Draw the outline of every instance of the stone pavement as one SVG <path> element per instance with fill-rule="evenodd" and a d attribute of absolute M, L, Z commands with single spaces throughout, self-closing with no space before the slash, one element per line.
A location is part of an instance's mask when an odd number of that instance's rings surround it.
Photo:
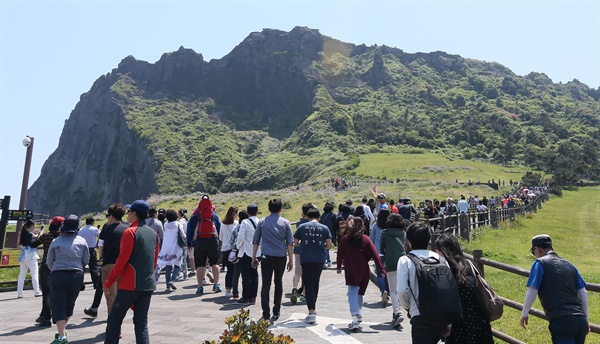
<path fill-rule="evenodd" d="M 317 324 L 309 325 L 303 322 L 307 312 L 306 303 L 299 301 L 295 306 L 289 301 L 293 272 L 286 272 L 284 276 L 284 296 L 280 318 L 271 328 L 275 334 L 283 333 L 289 335 L 298 343 L 380 343 L 384 342 L 411 343 L 409 319 L 404 320 L 400 329 L 392 329 L 389 323 L 392 318 L 391 303 L 384 308 L 377 287 L 370 283 L 364 298 L 362 332 L 351 333 L 346 329 L 351 320 L 346 294 L 346 289 L 343 275 L 337 275 L 334 268 L 323 271 L 317 305 Z M 200 343 L 206 340 L 216 340 L 227 326 L 224 322 L 225 318 L 236 313 L 241 308 L 224 296 L 224 292 L 216 294 L 210 292 L 200 296 L 195 295 L 196 284 L 194 276 L 189 280 L 176 283 L 178 289 L 170 293 L 165 293 L 164 274 L 152 300 L 149 317 L 150 343 Z M 33 297 L 33 290 L 25 290 L 23 299 L 17 299 L 16 291 L 0 293 L 0 343 L 50 343 L 53 339 L 56 328 L 38 328 L 34 322 L 41 310 L 41 298 Z M 67 328 L 69 343 L 103 343 L 106 324 L 106 307 L 103 299 L 97 318 L 90 318 L 83 313 L 83 309 L 91 305 L 93 294 L 90 283 L 85 290 L 81 292 L 77 301 L 74 313 Z M 122 329 L 123 338 L 120 343 L 135 343 L 135 339 L 132 321 L 132 312 L 130 311 L 124 321 Z M 251 319 L 257 319 L 261 316 L 259 284 L 259 296 L 255 305 L 249 307 Z M 221 280 L 223 283 L 225 274 L 221 273 Z M 89 273 L 85 277 L 89 281 Z M 273 290 L 273 285 L 271 291 L 271 301 Z M 211 290 L 210 286 L 204 290 Z"/>

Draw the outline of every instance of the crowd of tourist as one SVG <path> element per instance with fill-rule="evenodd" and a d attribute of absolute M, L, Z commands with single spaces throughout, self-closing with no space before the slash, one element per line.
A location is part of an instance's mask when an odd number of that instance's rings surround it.
<path fill-rule="evenodd" d="M 212 293 L 223 293 L 219 279 L 223 268 L 225 274 L 224 297 L 242 307 L 255 304 L 259 295 L 259 269 L 261 282 L 260 299 L 263 319 L 273 323 L 280 319 L 284 291 L 283 274 L 294 271 L 290 293 L 291 304 L 304 300 L 307 308 L 306 324 L 316 324 L 320 279 L 323 271 L 332 265 L 330 249 L 337 245 L 336 272 L 344 275 L 350 319 L 349 331 L 361 331 L 363 298 L 369 285 L 372 264 L 374 265 L 382 304 L 392 303 L 390 328 L 398 327 L 408 317 L 411 323 L 413 343 L 436 343 L 443 338 L 448 343 L 493 343 L 490 324 L 474 292 L 476 271 L 469 267 L 456 237 L 446 234 L 431 242 L 432 228 L 429 223 L 416 220 L 419 213 L 430 219 L 442 214 L 466 213 L 496 207 L 512 207 L 544 192 L 544 188 L 520 188 L 513 194 L 490 198 L 462 197 L 456 204 L 450 197 L 443 201 L 425 200 L 419 210 L 408 197 L 394 202 L 380 192 L 372 199 L 363 198 L 355 208 L 351 201 L 339 205 L 336 213 L 333 202 L 326 202 L 322 209 L 309 202 L 302 206 L 301 218 L 293 224 L 281 216 L 283 206 L 280 198 L 268 201 L 268 216 L 257 218 L 258 204 L 249 204 L 241 211 L 234 206 L 228 208 L 222 221 L 213 206 L 210 221 L 215 233 L 207 237 L 199 234 L 202 218 L 199 204 L 188 221 L 185 209 L 156 210 L 140 199 L 127 206 L 116 203 L 107 208 L 107 221 L 101 231 L 93 226 L 94 221 L 89 219 L 81 230 L 78 216 L 56 217 L 50 223 L 49 233 L 35 231 L 33 222 L 27 222 L 21 235 L 22 254 L 20 259 L 22 274 L 28 269 L 37 276 L 37 246 L 43 245 L 44 251 L 40 272 L 41 292 L 33 279 L 35 296 L 43 295 L 42 310 L 36 322 L 41 326 L 58 326 L 53 344 L 68 343 L 66 325 L 73 313 L 75 302 L 83 285 L 84 267 L 89 266 L 95 292 L 93 304 L 83 312 L 97 318 L 102 295 L 106 298 L 107 316 L 105 343 L 119 343 L 123 319 L 129 309 L 133 309 L 136 342 L 149 343 L 148 316 L 152 295 L 161 281 L 163 270 L 165 292 L 177 291 L 177 283 L 196 273 L 198 285 L 195 292 L 200 296 L 208 292 L 204 288 L 212 283 Z M 449 266 L 457 284 L 464 316 L 451 324 L 430 322 L 420 314 L 418 282 L 415 265 L 407 256 L 409 252 L 419 259 L 438 259 Z M 575 293 L 581 305 L 556 316 L 582 316 L 587 324 L 587 302 L 583 281 L 577 272 L 576 283 L 563 288 Z M 532 297 L 540 296 L 545 309 L 550 292 L 544 288 L 548 283 L 539 271 L 548 264 L 534 265 L 537 276 L 527 284 L 536 291 L 528 293 L 527 306 Z M 550 238 L 534 239 L 532 251 L 544 263 L 542 252 L 552 253 Z M 96 247 L 102 264 L 97 268 Z M 22 297 L 23 287 L 19 282 L 18 297 Z M 521 323 L 525 328 L 527 321 L 525 312 Z M 574 269 L 563 260 L 564 266 Z"/>

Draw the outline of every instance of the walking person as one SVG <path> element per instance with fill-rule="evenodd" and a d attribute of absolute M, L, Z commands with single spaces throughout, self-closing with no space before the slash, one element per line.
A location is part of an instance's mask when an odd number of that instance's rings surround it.
<path fill-rule="evenodd" d="M 84 308 L 84 313 L 91 317 L 97 317 L 103 293 L 105 297 L 107 308 L 107 318 L 110 313 L 117 293 L 117 285 L 115 282 L 106 292 L 103 286 L 112 270 L 120 253 L 120 248 L 121 238 L 126 229 L 131 225 L 127 222 L 121 221 L 126 211 L 124 204 L 119 203 L 114 203 L 107 208 L 107 221 L 100 233 L 98 242 L 99 252 L 99 256 L 102 260 L 101 273 L 101 282 L 99 287 L 96 291 L 92 304 L 90 308 Z"/>
<path fill-rule="evenodd" d="M 138 200 L 127 206 L 127 220 L 132 224 L 125 231 L 121 239 L 120 253 L 113 268 L 104 285 L 105 294 L 118 279 L 118 291 L 110 313 L 108 317 L 105 339 L 105 344 L 119 344 L 122 322 L 129 308 L 133 308 L 134 315 L 133 319 L 137 344 L 149 344 L 148 315 L 152 294 L 156 287 L 156 282 L 154 272 L 160 247 L 158 234 L 145 223 L 150 207 L 145 201 Z"/>
<path fill-rule="evenodd" d="M 232 291 L 233 285 L 234 265 L 228 258 L 232 250 L 231 239 L 233 231 L 238 226 L 238 208 L 234 206 L 230 206 L 223 220 L 222 221 L 221 230 L 219 234 L 219 239 L 221 242 L 222 264 L 226 267 L 225 286 L 225 297 L 232 297 L 233 295 Z"/>
<path fill-rule="evenodd" d="M 293 266 L 293 241 L 290 221 L 280 216 L 282 208 L 282 203 L 281 199 L 274 199 L 269 201 L 268 206 L 270 215 L 259 221 L 253 240 L 253 250 L 252 259 L 253 265 L 257 266 L 259 262 L 257 256 L 259 245 L 261 245 L 262 280 L 261 297 L 261 304 L 263 315 L 263 319 L 273 322 L 278 320 L 280 316 L 281 303 L 283 292 L 283 274 L 286 268 L 286 252 L 288 257 L 287 264 L 287 272 L 291 271 Z M 270 289 L 272 280 L 275 286 L 273 302 L 273 316 L 271 317 L 269 302 Z"/>
<path fill-rule="evenodd" d="M 436 252 L 444 257 L 451 269 L 458 286 L 459 295 L 462 308 L 463 319 L 453 324 L 448 335 L 444 341 L 449 344 L 494 344 L 490 322 L 478 300 L 476 292 L 476 276 L 465 256 L 456 237 L 447 233 L 442 235 L 435 241 L 434 246 Z"/>
<path fill-rule="evenodd" d="M 301 246 L 295 245 L 293 249 L 294 257 L 294 275 L 292 281 L 293 286 L 291 295 L 290 300 L 293 304 L 297 304 L 298 298 L 302 296 L 304 291 L 303 283 L 299 289 L 298 286 L 302 277 L 302 267 L 300 259 Z M 307 215 L 307 211 L 315 207 L 312 203 L 305 203 L 302 207 L 302 216 L 296 223 L 296 228 L 299 228 L 299 226 L 309 221 Z"/>
<path fill-rule="evenodd" d="M 89 217 L 85 219 L 86 225 L 79 230 L 78 235 L 85 239 L 89 249 L 90 253 L 90 259 L 88 264 L 90 276 L 92 281 L 93 287 L 95 289 L 97 288 L 100 282 L 100 272 L 98 266 L 98 260 L 96 250 L 100 232 L 98 228 L 93 225 L 95 221 L 93 217 Z"/>
<path fill-rule="evenodd" d="M 43 255 L 39 269 L 39 279 L 42 296 L 42 309 L 39 316 L 36 320 L 37 326 L 50 327 L 51 325 L 52 314 L 50 300 L 50 280 L 51 272 L 47 264 L 47 257 L 50 245 L 54 239 L 60 235 L 60 228 L 64 220 L 63 216 L 55 216 L 49 224 L 49 231 L 40 235 L 38 238 L 31 243 L 31 247 L 37 247 L 42 244 L 43 250 Z"/>
<path fill-rule="evenodd" d="M 221 224 L 220 220 L 215 211 L 216 207 L 212 206 L 212 218 L 202 220 L 205 221 L 210 221 L 212 226 L 212 232 L 209 237 L 200 237 L 198 231 L 200 227 L 200 208 L 203 199 L 201 199 L 188 222 L 186 234 L 188 248 L 193 248 L 196 271 L 197 285 L 196 294 L 200 295 L 204 294 L 204 285 L 209 283 L 204 282 L 207 274 L 213 284 L 212 292 L 217 293 L 223 292 L 219 283 L 220 271 L 219 261 L 220 252 L 218 247 L 219 243 L 219 236 Z M 207 263 L 212 272 L 207 273 Z"/>
<path fill-rule="evenodd" d="M 335 220 L 336 220 L 334 212 L 333 214 L 334 206 L 334 202 L 326 202 L 325 206 L 324 206 L 322 215 L 319 220 L 319 223 L 326 225 L 328 228 L 332 237 L 332 242 L 334 245 L 337 241 L 334 229 L 335 225 Z M 330 249 L 326 249 L 325 252 L 326 261 L 323 267 L 325 269 L 330 267 L 331 265 Z M 367 208 L 369 206 L 363 205 Z"/>
<path fill-rule="evenodd" d="M 301 248 L 299 257 L 302 268 L 302 279 L 304 282 L 304 288 L 308 311 L 305 321 L 310 324 L 316 323 L 316 303 L 319 291 L 319 283 L 325 260 L 325 250 L 332 247 L 331 234 L 327 226 L 319 223 L 320 213 L 317 208 L 309 208 L 306 214 L 308 221 L 298 226 L 294 236 L 294 245 Z"/>
<path fill-rule="evenodd" d="M 538 295 L 549 322 L 549 330 L 554 344 L 565 343 L 572 343 L 576 344 L 585 343 L 586 334 L 590 332 L 588 302 L 586 285 L 577 268 L 567 260 L 561 257 L 554 251 L 551 237 L 545 234 L 533 236 L 531 252 L 537 258 L 533 263 L 527 285 L 527 291 L 520 321 L 521 326 L 526 329 L 528 324 L 528 314 L 535 299 Z"/>
<path fill-rule="evenodd" d="M 195 275 L 195 266 L 193 256 L 193 248 L 191 252 L 188 248 L 184 248 L 181 270 L 181 276 L 180 280 L 187 280 L 191 276 Z M 187 234 L 187 223 L 188 221 L 186 213 L 187 213 L 187 209 L 182 208 L 178 210 L 178 221 L 182 226 Z M 191 271 L 188 273 L 188 266 Z"/>
<path fill-rule="evenodd" d="M 341 267 L 343 261 L 345 269 L 345 279 L 347 287 L 347 292 L 348 300 L 352 321 L 347 328 L 352 331 L 357 331 L 361 329 L 362 316 L 361 311 L 363 304 L 363 297 L 369 282 L 370 271 L 369 262 L 372 259 L 382 272 L 382 276 L 385 276 L 386 272 L 378 253 L 374 245 L 371 241 L 368 236 L 364 235 L 364 224 L 361 218 L 355 218 L 350 221 L 349 231 L 343 236 L 338 248 L 337 265 L 338 266 L 337 273 L 341 275 Z"/>
<path fill-rule="evenodd" d="M 393 310 L 392 327 L 399 327 L 404 318 L 400 311 L 400 303 L 397 288 L 397 265 L 400 258 L 406 254 L 406 238 L 405 219 L 399 214 L 392 214 L 386 219 L 385 228 L 382 232 L 380 242 L 380 253 L 384 262 L 385 268 L 387 272 L 387 280 L 389 284 L 390 296 Z M 381 210 L 378 215 L 378 223 L 379 217 L 385 210 Z"/>
<path fill-rule="evenodd" d="M 240 262 L 239 255 L 240 250 L 237 245 L 237 240 L 242 222 L 250 217 L 247 210 L 243 210 L 238 213 L 238 224 L 234 228 L 230 240 L 230 246 L 232 249 L 236 249 L 235 259 L 236 259 L 235 263 L 232 263 L 233 267 L 232 286 L 232 295 L 230 299 L 232 301 L 236 301 L 240 298 L 239 287 L 239 281 L 241 274 L 241 266 Z"/>
<path fill-rule="evenodd" d="M 242 280 L 242 298 L 237 300 L 237 304 L 244 305 L 251 305 L 255 304 L 258 291 L 258 273 L 257 268 L 253 267 L 253 246 L 252 242 L 254 237 L 259 220 L 256 215 L 258 214 L 258 206 L 255 204 L 249 204 L 247 207 L 249 218 L 240 222 L 240 226 L 236 244 L 238 249 L 239 265 L 240 265 Z M 260 246 L 254 254 L 260 255 Z"/>
<path fill-rule="evenodd" d="M 35 223 L 30 219 L 28 219 L 23 226 L 20 235 L 20 239 L 21 251 L 18 260 L 20 268 L 20 271 L 17 283 L 17 298 L 23 298 L 23 292 L 24 284 L 27 272 L 28 270 L 30 272 L 32 284 L 35 296 L 42 296 L 39 288 L 38 273 L 38 261 L 39 257 L 37 248 L 32 246 L 32 242 L 37 241 L 38 236 L 43 234 L 43 230 L 38 234 L 36 231 Z"/>
<path fill-rule="evenodd" d="M 54 239 L 50 245 L 47 258 L 47 264 L 51 272 L 51 297 L 52 317 L 53 321 L 57 326 L 57 333 L 54 341 L 50 344 L 59 344 L 68 343 L 67 337 L 66 326 L 70 318 L 73 314 L 74 306 L 80 292 L 84 277 L 84 268 L 89 262 L 89 249 L 85 239 L 76 235 L 80 228 L 79 219 L 76 215 L 69 215 L 64 221 L 60 229 L 62 234 L 58 237 Z"/>
<path fill-rule="evenodd" d="M 164 267 L 165 271 L 166 287 L 165 292 L 171 292 L 171 290 L 177 290 L 177 287 L 174 282 L 179 273 L 183 257 L 183 251 L 187 248 L 184 243 L 184 247 L 179 245 L 179 237 L 185 242 L 186 234 L 185 236 L 183 227 L 177 220 L 177 212 L 173 209 L 169 209 L 165 212 L 164 235 L 164 242 L 161 247 L 158 257 L 158 261 L 157 264 L 159 273 Z"/>
<path fill-rule="evenodd" d="M 412 342 L 418 344 L 433 344 L 438 343 L 441 337 L 446 334 L 449 324 L 438 322 L 431 322 L 425 321 L 420 316 L 418 301 L 419 299 L 419 284 L 418 282 L 415 264 L 406 254 L 398 259 L 397 268 L 397 290 L 402 308 L 406 309 L 410 318 Z M 409 226 L 406 233 L 407 243 L 407 251 L 414 255 L 419 259 L 424 260 L 431 257 L 444 263 L 447 261 L 437 253 L 427 249 L 431 238 L 431 231 L 428 223 L 417 221 Z"/>
<path fill-rule="evenodd" d="M 376 221 L 371 228 L 371 232 L 369 233 L 369 237 L 375 246 L 382 262 L 385 260 L 384 254 L 382 253 L 380 245 L 383 231 L 386 227 L 386 222 L 391 213 L 391 211 L 387 209 L 382 209 L 378 212 Z M 388 282 L 389 276 L 388 274 L 388 279 L 382 277 L 381 271 L 376 267 L 377 284 L 380 290 L 382 300 L 382 304 L 385 306 L 389 300 L 390 296 L 390 287 Z"/>

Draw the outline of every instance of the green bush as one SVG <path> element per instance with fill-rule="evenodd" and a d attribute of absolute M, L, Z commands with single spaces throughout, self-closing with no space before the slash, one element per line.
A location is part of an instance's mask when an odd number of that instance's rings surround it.
<path fill-rule="evenodd" d="M 238 343 L 243 344 L 281 344 L 294 343 L 294 340 L 288 335 L 281 334 L 276 337 L 268 328 L 270 325 L 269 321 L 265 320 L 254 321 L 249 319 L 249 311 L 242 308 L 237 314 L 229 317 L 224 322 L 229 326 L 220 337 L 220 344 Z M 210 341 L 206 340 L 203 344 L 217 344 L 216 340 Z"/>

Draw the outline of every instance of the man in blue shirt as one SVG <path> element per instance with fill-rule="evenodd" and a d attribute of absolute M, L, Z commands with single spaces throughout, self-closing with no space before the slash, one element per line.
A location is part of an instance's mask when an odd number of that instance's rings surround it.
<path fill-rule="evenodd" d="M 319 209 L 311 208 L 305 213 L 309 221 L 299 225 L 294 235 L 294 245 L 301 248 L 299 256 L 302 269 L 302 278 L 304 282 L 304 289 L 309 313 L 305 320 L 310 324 L 316 323 L 316 302 L 318 294 L 320 277 L 322 272 L 325 259 L 325 249 L 330 249 L 332 245 L 331 234 L 328 227 L 318 222 L 320 215 Z"/>
<path fill-rule="evenodd" d="M 520 322 L 522 327 L 526 329 L 528 322 L 528 314 L 535 299 L 538 295 L 549 322 L 549 328 L 552 338 L 552 342 L 556 344 L 570 343 L 577 344 L 585 342 L 585 338 L 590 329 L 586 286 L 576 267 L 565 259 L 560 257 L 554 252 L 550 236 L 543 234 L 532 237 L 532 246 L 531 251 L 537 259 L 533 263 L 527 284 L 528 288 Z"/>
<path fill-rule="evenodd" d="M 253 241 L 253 253 L 252 258 L 253 266 L 258 266 L 258 259 L 256 256 L 260 244 L 261 246 L 262 278 L 261 301 L 261 305 L 263 313 L 263 319 L 273 322 L 279 319 L 283 289 L 283 284 L 282 280 L 286 265 L 286 252 L 289 259 L 287 262 L 287 272 L 291 271 L 293 266 L 293 251 L 292 249 L 293 241 L 290 221 L 280 216 L 282 208 L 282 203 L 281 199 L 274 199 L 269 201 L 268 207 L 271 214 L 263 219 L 260 220 L 255 231 Z M 274 296 L 273 317 L 270 318 L 269 296 L 272 278 L 274 281 L 275 287 Z"/>

